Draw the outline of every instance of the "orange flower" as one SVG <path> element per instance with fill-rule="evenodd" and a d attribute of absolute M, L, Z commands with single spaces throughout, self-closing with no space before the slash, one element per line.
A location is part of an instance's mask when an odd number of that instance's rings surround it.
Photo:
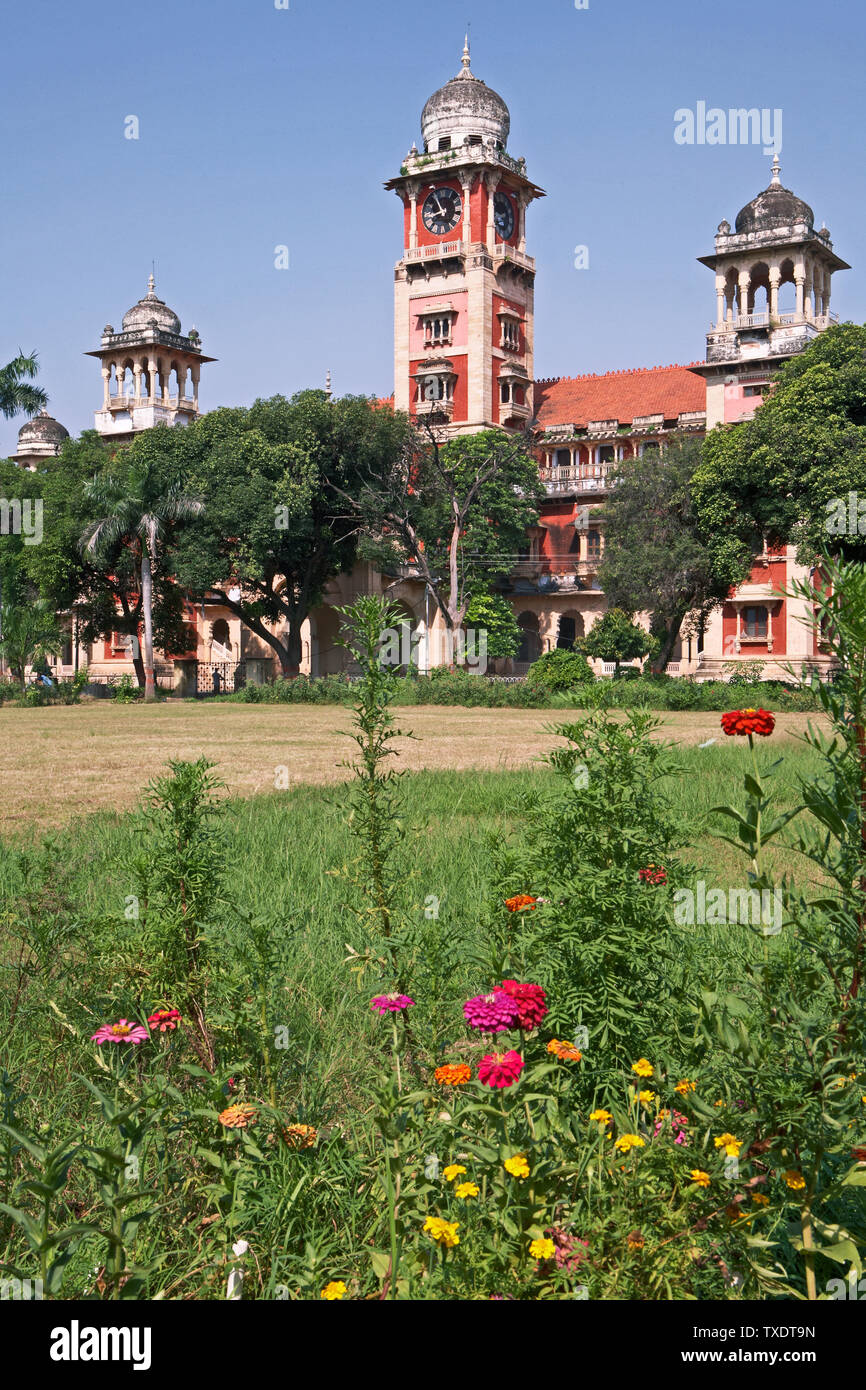
<path fill-rule="evenodd" d="M 645 1245 L 645 1239 L 640 1231 L 635 1230 L 629 1233 L 627 1237 L 627 1245 L 629 1250 L 638 1251 L 643 1249 Z"/>
<path fill-rule="evenodd" d="M 558 1040 L 554 1038 L 547 1045 L 547 1051 L 557 1056 L 558 1059 L 564 1061 L 578 1061 L 582 1059 L 582 1054 L 576 1046 L 567 1041 Z"/>
<path fill-rule="evenodd" d="M 218 1119 L 220 1124 L 229 1129 L 242 1129 L 255 1122 L 257 1118 L 257 1110 L 252 1104 L 240 1103 L 229 1107 L 219 1114 Z"/>
<path fill-rule="evenodd" d="M 446 1085 L 457 1086 L 466 1084 L 471 1078 L 471 1067 L 465 1063 L 458 1064 L 447 1064 L 437 1067 L 434 1074 L 436 1081 Z"/>
<path fill-rule="evenodd" d="M 528 909 L 534 909 L 536 904 L 537 900 L 534 896 L 526 894 L 518 894 L 506 900 L 505 904 L 509 911 L 513 912 Z"/>
<path fill-rule="evenodd" d="M 305 1124 L 292 1124 L 282 1130 L 283 1139 L 292 1148 L 308 1148 L 314 1145 L 318 1136 L 315 1128 Z"/>

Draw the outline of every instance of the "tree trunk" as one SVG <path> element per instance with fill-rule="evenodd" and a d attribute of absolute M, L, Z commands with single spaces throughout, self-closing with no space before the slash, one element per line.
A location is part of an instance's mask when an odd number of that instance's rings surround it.
<path fill-rule="evenodd" d="M 153 590 L 151 564 L 146 543 L 143 542 L 141 560 L 141 587 L 145 642 L 144 661 L 145 685 L 145 702 L 153 702 L 156 698 L 156 690 L 154 676 L 153 651 L 153 633 L 152 612 Z"/>
<path fill-rule="evenodd" d="M 680 618 L 671 624 L 665 629 L 665 635 L 658 652 L 650 667 L 654 673 L 663 673 L 676 643 L 682 621 Z"/>
<path fill-rule="evenodd" d="M 290 618 L 288 625 L 286 642 L 279 652 L 282 676 L 287 679 L 294 679 L 299 676 L 302 653 L 301 630 L 302 624 Z"/>

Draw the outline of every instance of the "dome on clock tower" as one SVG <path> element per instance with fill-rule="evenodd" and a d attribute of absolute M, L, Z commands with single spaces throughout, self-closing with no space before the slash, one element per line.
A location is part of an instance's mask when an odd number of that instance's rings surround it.
<path fill-rule="evenodd" d="M 424 107 L 421 123 L 426 150 L 437 151 L 442 139 L 449 138 L 452 146 L 462 145 L 466 138 L 476 136 L 505 148 L 510 130 L 510 113 L 504 100 L 471 72 L 468 37 L 463 52 L 461 73 L 432 95 Z"/>

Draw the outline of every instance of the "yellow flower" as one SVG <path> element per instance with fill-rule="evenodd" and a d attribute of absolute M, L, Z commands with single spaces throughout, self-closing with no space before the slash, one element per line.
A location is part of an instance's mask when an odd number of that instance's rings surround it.
<path fill-rule="evenodd" d="M 554 1243 L 550 1238 L 534 1239 L 529 1245 L 529 1252 L 532 1257 L 539 1260 L 547 1260 L 554 1257 L 556 1248 Z"/>
<path fill-rule="evenodd" d="M 756 1192 L 752 1194 L 752 1202 L 760 1206 L 765 1206 L 769 1205 L 769 1199 L 765 1194 Z"/>
<path fill-rule="evenodd" d="M 526 1157 L 522 1154 L 518 1154 L 504 1161 L 504 1166 L 507 1172 L 513 1176 L 522 1179 L 530 1176 L 530 1169 Z"/>
<path fill-rule="evenodd" d="M 321 1298 L 330 1301 L 341 1300 L 347 1292 L 347 1287 L 344 1282 L 331 1280 L 321 1291 Z"/>
<path fill-rule="evenodd" d="M 789 1189 L 796 1190 L 803 1190 L 806 1186 L 806 1181 L 803 1175 L 799 1171 L 793 1170 L 787 1170 L 783 1175 L 784 1180 Z"/>
<path fill-rule="evenodd" d="M 591 1122 L 597 1122 L 603 1124 L 609 1124 L 612 1120 L 612 1116 L 610 1112 L 605 1109 L 596 1109 L 590 1114 L 589 1118 Z"/>
<path fill-rule="evenodd" d="M 709 1187 L 711 1180 L 709 1174 L 702 1170 L 693 1168 L 690 1172 L 691 1181 L 704 1188 Z"/>
<path fill-rule="evenodd" d="M 615 1148 L 623 1153 L 627 1153 L 633 1148 L 645 1146 L 645 1140 L 638 1135 L 630 1134 L 624 1134 L 615 1140 Z"/>
<path fill-rule="evenodd" d="M 715 1138 L 714 1143 L 716 1148 L 723 1148 L 725 1152 L 728 1156 L 738 1156 L 743 1143 L 731 1134 L 726 1132 L 722 1136 Z"/>
<path fill-rule="evenodd" d="M 719 1099 L 714 1102 L 714 1107 L 724 1107 L 726 1103 L 724 1099 Z"/>
<path fill-rule="evenodd" d="M 656 1098 L 656 1096 L 654 1092 L 650 1090 L 641 1090 L 638 1098 L 641 1104 L 646 1106 L 651 1105 Z"/>
<path fill-rule="evenodd" d="M 469 1181 L 457 1185 L 454 1190 L 457 1198 L 466 1200 L 465 1199 L 478 1196 L 480 1189 L 476 1183 Z"/>
<path fill-rule="evenodd" d="M 696 1083 L 688 1079 L 683 1079 L 674 1085 L 674 1090 L 681 1095 L 686 1095 L 696 1089 Z"/>
<path fill-rule="evenodd" d="M 443 1171 L 443 1175 L 447 1181 L 451 1182 L 458 1176 L 467 1172 L 466 1167 L 458 1164 L 453 1164 L 445 1167 Z"/>
<path fill-rule="evenodd" d="M 452 1248 L 460 1243 L 460 1238 L 456 1233 L 459 1227 L 459 1222 L 450 1223 L 441 1218 L 428 1216 L 425 1221 L 423 1229 L 438 1244 L 443 1245 L 447 1248 Z"/>
<path fill-rule="evenodd" d="M 627 1243 L 628 1249 L 636 1251 L 644 1249 L 645 1243 L 645 1239 L 640 1231 L 633 1231 L 627 1235 Z"/>
<path fill-rule="evenodd" d="M 654 1069 L 652 1064 L 646 1058 L 640 1058 L 636 1063 L 632 1064 L 631 1070 L 640 1077 L 645 1078 L 652 1077 Z"/>

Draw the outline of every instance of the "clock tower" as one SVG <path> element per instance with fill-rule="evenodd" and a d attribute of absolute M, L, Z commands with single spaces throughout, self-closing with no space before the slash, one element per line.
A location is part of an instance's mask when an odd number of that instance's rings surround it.
<path fill-rule="evenodd" d="M 506 152 L 511 118 L 504 100 L 472 73 L 468 39 L 460 73 L 429 99 L 422 114 L 423 152 L 413 145 L 397 176 L 384 185 L 396 192 L 404 207 L 404 251 L 395 268 L 395 407 L 440 428 L 445 437 L 495 427 L 519 430 L 533 417 L 534 288 L 535 262 L 526 252 L 526 208 L 545 193 L 527 178 L 525 161 Z"/>

